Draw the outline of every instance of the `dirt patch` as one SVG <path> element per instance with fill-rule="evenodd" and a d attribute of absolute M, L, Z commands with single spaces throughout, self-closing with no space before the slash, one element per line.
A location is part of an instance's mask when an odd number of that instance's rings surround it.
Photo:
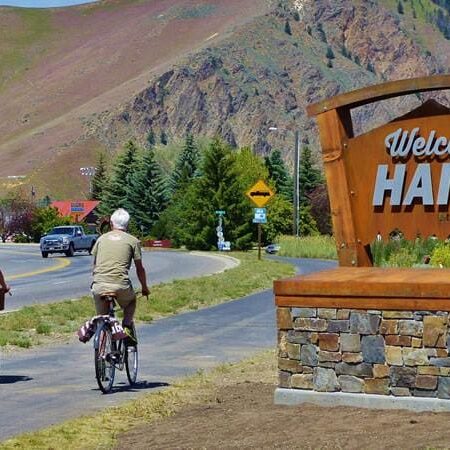
<path fill-rule="evenodd" d="M 273 380 L 273 366 L 265 365 L 261 372 L 255 371 L 256 377 L 252 375 L 245 377 L 245 373 L 230 377 L 222 377 L 214 381 L 214 386 L 206 400 L 184 407 L 171 417 L 158 420 L 119 436 L 118 449 L 129 449 L 168 448 L 172 449 L 203 448 L 252 448 L 256 449 L 289 448 L 309 448 L 388 449 L 445 448 L 450 446 L 448 427 L 450 413 L 416 413 L 401 411 L 375 411 L 345 407 L 326 408 L 309 405 L 299 407 L 273 406 L 273 395 L 275 387 Z"/>

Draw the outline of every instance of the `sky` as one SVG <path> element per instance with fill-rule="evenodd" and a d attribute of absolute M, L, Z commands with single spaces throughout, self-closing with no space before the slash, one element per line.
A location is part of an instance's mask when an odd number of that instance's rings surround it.
<path fill-rule="evenodd" d="M 95 2 L 96 0 L 0 0 L 0 6 L 12 6 L 19 7 L 36 8 L 40 8 L 59 7 L 70 6 Z"/>

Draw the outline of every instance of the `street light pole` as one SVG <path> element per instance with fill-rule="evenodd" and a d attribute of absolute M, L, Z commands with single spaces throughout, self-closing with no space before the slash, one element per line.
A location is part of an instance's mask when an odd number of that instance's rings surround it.
<path fill-rule="evenodd" d="M 299 141 L 299 133 L 297 129 L 295 132 L 295 141 L 294 164 L 294 209 L 293 216 L 294 230 L 294 234 L 297 238 L 300 234 L 299 225 L 300 222 L 299 209 L 300 194 L 299 187 L 299 171 L 300 167 L 299 146 L 300 148 Z"/>

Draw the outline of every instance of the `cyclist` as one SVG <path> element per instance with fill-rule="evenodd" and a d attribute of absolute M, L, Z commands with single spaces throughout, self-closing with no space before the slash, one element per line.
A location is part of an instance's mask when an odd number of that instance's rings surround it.
<path fill-rule="evenodd" d="M 110 216 L 110 223 L 112 230 L 99 237 L 94 246 L 92 252 L 94 257 L 93 266 L 93 279 L 92 288 L 97 314 L 108 314 L 108 304 L 100 297 L 106 293 L 114 292 L 118 303 L 123 310 L 124 314 L 123 324 L 125 331 L 132 340 L 137 342 L 132 332 L 133 326 L 133 319 L 136 307 L 136 296 L 129 277 L 129 272 L 132 260 L 134 262 L 138 279 L 141 285 L 143 296 L 149 296 L 149 289 L 147 285 L 146 274 L 142 261 L 141 249 L 139 240 L 126 232 L 130 218 L 129 214 L 124 208 L 119 208 Z"/>
<path fill-rule="evenodd" d="M 10 291 L 10 286 L 7 284 L 6 283 L 2 272 L 0 269 L 0 290 L 2 293 L 6 293 Z"/>

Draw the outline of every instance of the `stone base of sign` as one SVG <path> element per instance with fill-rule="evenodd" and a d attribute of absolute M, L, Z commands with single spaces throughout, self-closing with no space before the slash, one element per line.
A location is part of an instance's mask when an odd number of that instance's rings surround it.
<path fill-rule="evenodd" d="M 336 392 L 334 393 L 328 393 L 291 389 L 277 388 L 274 395 L 274 404 L 292 406 L 301 405 L 307 403 L 327 407 L 333 407 L 344 406 L 360 408 L 388 410 L 386 409 L 407 410 L 417 412 L 450 412 L 450 401 L 431 398 L 395 397 L 372 394 L 360 394 Z"/>
<path fill-rule="evenodd" d="M 277 307 L 279 380 L 276 401 L 282 403 L 314 401 L 329 405 L 334 404 L 376 408 L 400 408 L 422 410 L 450 411 L 450 271 L 366 269 L 340 269 L 274 282 Z"/>

